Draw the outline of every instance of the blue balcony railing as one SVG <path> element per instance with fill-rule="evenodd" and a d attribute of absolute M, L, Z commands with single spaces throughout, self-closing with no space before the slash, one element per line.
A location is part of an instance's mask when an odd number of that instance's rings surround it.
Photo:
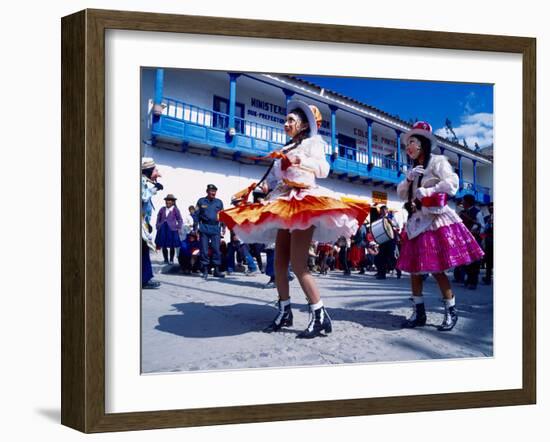
<path fill-rule="evenodd" d="M 462 186 L 464 190 L 472 192 L 481 192 L 489 194 L 491 190 L 487 187 L 476 184 L 475 186 L 473 182 L 471 182 L 463 180 Z"/>
<path fill-rule="evenodd" d="M 221 113 L 205 109 L 170 98 L 164 98 L 163 103 L 164 107 L 162 115 L 166 117 L 191 123 L 203 126 L 221 126 L 226 119 L 226 115 Z"/>
<path fill-rule="evenodd" d="M 228 135 L 230 115 L 197 106 L 165 96 L 162 101 L 163 109 L 161 115 L 153 117 L 151 132 L 154 142 L 160 138 L 167 138 L 177 142 L 207 146 L 241 155 L 255 156 L 262 155 L 280 148 L 287 140 L 283 128 L 270 126 L 235 116 L 234 128 L 236 133 L 233 137 Z M 337 148 L 338 156 L 332 156 L 332 148 L 328 144 L 325 153 L 331 160 L 331 171 L 341 177 L 384 183 L 390 186 L 396 184 L 402 180 L 410 164 L 408 162 L 399 164 L 395 159 L 376 152 L 372 152 L 372 163 L 370 167 L 367 148 L 354 148 L 340 143 Z M 463 180 L 463 186 L 456 196 L 460 197 L 467 193 L 474 194 L 477 200 L 485 203 L 490 201 L 490 189 Z"/>
<path fill-rule="evenodd" d="M 279 148 L 286 141 L 284 131 L 280 128 L 276 128 L 236 117 L 234 127 L 236 131 L 236 136 L 228 137 L 229 121 L 229 115 L 190 104 L 176 99 L 166 97 L 162 99 L 163 109 L 161 115 L 153 117 L 153 122 L 151 132 L 154 141 L 159 138 L 167 138 L 177 142 L 189 143 L 193 142 L 197 144 L 228 150 L 234 153 L 253 155 L 264 154 Z"/>
<path fill-rule="evenodd" d="M 491 191 L 488 187 L 477 185 L 470 181 L 462 180 L 461 187 L 455 196 L 458 198 L 462 198 L 465 194 L 471 194 L 475 197 L 478 202 L 485 203 L 489 203 L 491 200 Z"/>
<path fill-rule="evenodd" d="M 374 181 L 380 181 L 395 184 L 402 180 L 402 176 L 398 173 L 399 169 L 397 161 L 382 154 L 372 152 L 372 164 L 369 168 L 369 160 L 368 153 L 366 148 L 355 148 L 340 144 L 338 146 L 338 157 L 334 160 L 333 165 L 334 172 L 340 175 L 344 175 L 352 178 L 371 179 Z M 404 166 L 402 163 L 401 167 L 402 171 Z"/>
<path fill-rule="evenodd" d="M 343 160 L 356 162 L 361 164 L 368 165 L 368 153 L 366 148 L 353 148 L 339 143 L 339 157 Z M 383 168 L 398 171 L 398 166 L 397 161 L 384 155 L 373 152 L 372 155 L 372 162 L 374 167 Z"/>
<path fill-rule="evenodd" d="M 254 138 L 279 144 L 283 144 L 286 143 L 286 135 L 283 129 L 276 128 L 255 122 L 253 122 L 240 118 L 235 117 L 235 128 L 237 133 Z"/>
<path fill-rule="evenodd" d="M 462 183 L 462 188 L 466 191 L 474 192 L 475 191 L 475 187 L 473 182 L 468 182 L 470 181 L 463 180 Z"/>

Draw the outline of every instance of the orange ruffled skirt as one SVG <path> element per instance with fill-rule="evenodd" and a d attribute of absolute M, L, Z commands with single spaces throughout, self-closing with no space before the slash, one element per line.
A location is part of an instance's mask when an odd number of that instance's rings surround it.
<path fill-rule="evenodd" d="M 219 220 L 238 235 L 241 241 L 248 243 L 274 243 L 278 229 L 299 230 L 305 230 L 315 225 L 313 240 L 321 242 L 334 242 L 341 236 L 352 237 L 369 214 L 370 204 L 364 201 L 347 198 L 338 198 L 332 195 L 331 191 L 317 187 L 313 189 L 292 189 L 289 193 L 261 203 L 245 204 L 219 212 Z"/>

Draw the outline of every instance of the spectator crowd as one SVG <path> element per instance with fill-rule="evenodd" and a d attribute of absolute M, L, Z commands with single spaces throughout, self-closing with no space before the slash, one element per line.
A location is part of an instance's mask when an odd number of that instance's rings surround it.
<path fill-rule="evenodd" d="M 177 197 L 169 192 L 164 199 L 165 204 L 154 216 L 150 196 L 165 189 L 151 177 L 151 166 L 155 171 L 152 177 L 160 176 L 152 159 L 147 158 L 143 164 L 149 168 L 145 176 L 149 190 L 144 191 L 142 182 L 142 204 L 150 234 L 152 219 L 156 219 L 154 243 L 157 251 L 162 251 L 164 264 L 175 264 L 176 259 L 182 273 L 186 275 L 198 274 L 206 278 L 210 275 L 221 278 L 234 273 L 250 275 L 265 273 L 268 278 L 265 288 L 274 288 L 274 244 L 243 243 L 235 233 L 230 231 L 226 242 L 226 227 L 218 221 L 217 214 L 223 207 L 223 202 L 216 198 L 217 187 L 212 183 L 207 186 L 207 196 L 199 197 L 196 204 L 189 205 L 183 214 L 177 205 Z M 395 267 L 399 256 L 401 234 L 404 226 L 399 223 L 397 213 L 386 206 L 374 204 L 368 217 L 352 238 L 340 237 L 329 243 L 312 242 L 309 247 L 308 266 L 310 271 L 321 276 L 336 272 L 348 276 L 355 272 L 360 275 L 366 275 L 370 272 L 375 272 L 373 276 L 381 281 L 389 276 L 401 278 L 401 271 Z M 484 258 L 467 266 L 454 268 L 454 281 L 472 290 L 477 288 L 482 268 L 484 271 L 483 282 L 491 285 L 493 268 L 493 207 L 491 202 L 485 214 L 476 205 L 473 195 L 465 195 L 462 200 L 457 201 L 457 210 L 465 225 L 472 233 L 485 252 Z M 394 234 L 391 240 L 378 244 L 370 229 L 371 224 L 382 218 L 388 219 Z M 142 288 L 156 288 L 159 284 L 152 281 L 152 273 L 146 271 L 149 281 L 143 281 Z M 152 243 L 145 232 L 142 254 L 148 254 Z M 261 195 L 255 194 L 255 201 L 261 201 Z M 289 270 L 289 279 L 294 278 Z"/>

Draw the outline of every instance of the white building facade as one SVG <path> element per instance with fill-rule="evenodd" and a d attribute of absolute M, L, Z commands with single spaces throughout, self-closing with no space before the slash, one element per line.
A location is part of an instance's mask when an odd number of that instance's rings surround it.
<path fill-rule="evenodd" d="M 154 200 L 157 208 L 163 205 L 162 199 L 165 193 L 173 193 L 178 199 L 179 209 L 192 205 L 205 194 L 206 185 L 212 183 L 218 187 L 218 197 L 228 206 L 232 195 L 260 178 L 269 163 L 256 159 L 280 147 L 287 141 L 283 128 L 288 99 L 298 99 L 317 106 L 323 115 L 323 124 L 319 132 L 327 142 L 327 159 L 331 165 L 331 175 L 318 183 L 340 194 L 384 203 L 395 212 L 398 221 L 403 221 L 402 201 L 396 196 L 396 185 L 404 179 L 408 164 L 402 137 L 410 128 L 410 124 L 391 116 L 380 110 L 290 76 L 270 74 L 254 74 L 208 71 L 144 68 L 142 72 L 141 93 L 141 139 L 143 144 L 142 155 L 154 158 L 160 170 L 165 191 Z M 492 162 L 490 158 L 443 139 L 438 139 L 438 148 L 434 152 L 445 154 L 459 175 L 461 186 L 456 198 L 471 192 L 482 207 L 492 200 Z"/>

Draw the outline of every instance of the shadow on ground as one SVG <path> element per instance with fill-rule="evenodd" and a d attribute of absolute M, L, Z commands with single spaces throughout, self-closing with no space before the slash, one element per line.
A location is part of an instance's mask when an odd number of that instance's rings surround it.
<path fill-rule="evenodd" d="M 251 332 L 258 332 L 264 329 L 273 319 L 277 313 L 276 309 L 269 305 L 263 304 L 242 303 L 230 305 L 216 306 L 198 302 L 190 302 L 173 305 L 179 314 L 166 315 L 159 318 L 156 330 L 188 338 L 205 338 L 235 336 Z M 336 329 L 339 321 L 354 322 L 364 327 L 389 331 L 401 329 L 401 323 L 405 318 L 387 311 L 359 310 L 352 310 L 340 308 L 333 308 L 328 310 Z M 294 311 L 308 312 L 308 307 L 304 303 L 293 306 Z"/>

